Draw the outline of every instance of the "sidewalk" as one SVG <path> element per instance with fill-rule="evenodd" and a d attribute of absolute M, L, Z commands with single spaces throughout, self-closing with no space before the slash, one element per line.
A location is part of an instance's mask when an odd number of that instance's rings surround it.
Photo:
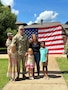
<path fill-rule="evenodd" d="M 0 58 L 8 58 L 8 55 L 6 54 L 0 54 Z"/>
<path fill-rule="evenodd" d="M 68 89 L 66 85 L 65 80 L 64 80 L 62 75 L 61 74 L 56 61 L 55 58 L 56 57 L 58 57 L 58 56 L 55 55 L 49 55 L 49 63 L 48 61 L 49 66 L 48 67 L 49 71 L 49 75 L 50 79 L 48 80 L 43 79 L 43 78 L 31 80 L 26 80 L 28 79 L 14 82 L 9 81 L 9 83 L 1 90 L 68 90 Z M 59 55 L 60 58 L 61 56 L 62 57 L 62 55 Z M 6 57 L 8 56 L 3 56 Z M 64 55 L 63 58 L 64 57 L 65 57 Z M 42 75 L 41 73 L 40 75 Z"/>

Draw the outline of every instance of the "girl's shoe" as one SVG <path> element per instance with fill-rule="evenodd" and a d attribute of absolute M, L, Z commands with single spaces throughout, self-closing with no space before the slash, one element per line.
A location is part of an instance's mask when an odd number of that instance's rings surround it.
<path fill-rule="evenodd" d="M 16 80 L 12 78 L 10 81 L 14 81 Z"/>
<path fill-rule="evenodd" d="M 10 81 L 14 81 L 12 78 Z"/>
<path fill-rule="evenodd" d="M 45 75 L 43 79 L 49 80 L 49 77 L 45 77 Z"/>
<path fill-rule="evenodd" d="M 31 80 L 34 80 L 33 76 L 32 78 L 31 76 Z"/>
<path fill-rule="evenodd" d="M 30 80 L 34 80 L 34 78 L 33 77 L 29 77 Z"/>

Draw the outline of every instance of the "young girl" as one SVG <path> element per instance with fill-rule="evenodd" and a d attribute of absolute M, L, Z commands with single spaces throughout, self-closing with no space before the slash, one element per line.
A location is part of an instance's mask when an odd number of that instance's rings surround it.
<path fill-rule="evenodd" d="M 44 76 L 44 78 L 48 78 L 48 71 L 47 67 L 48 63 L 48 50 L 45 46 L 45 42 L 43 40 L 40 45 L 41 46 L 40 49 L 40 62 L 42 63 L 42 67 Z M 46 73 L 45 75 L 45 70 L 44 70 L 46 67 Z"/>
<path fill-rule="evenodd" d="M 29 78 L 30 79 L 34 79 L 33 76 L 33 69 L 35 66 L 35 64 L 33 52 L 32 48 L 29 48 L 26 56 L 26 60 L 25 65 L 28 70 Z"/>
<path fill-rule="evenodd" d="M 17 54 L 16 49 L 14 44 L 11 44 L 10 47 L 9 56 L 10 56 L 9 60 L 10 58 L 11 65 L 8 66 L 8 69 L 7 76 L 10 77 L 11 81 L 14 81 L 17 77 L 18 76 L 17 71 Z"/>

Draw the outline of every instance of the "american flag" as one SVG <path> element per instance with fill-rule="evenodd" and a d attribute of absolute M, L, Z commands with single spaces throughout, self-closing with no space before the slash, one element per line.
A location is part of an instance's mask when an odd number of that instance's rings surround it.
<path fill-rule="evenodd" d="M 60 25 L 57 25 L 48 27 L 38 28 L 26 28 L 24 31 L 24 32 L 28 37 L 29 38 L 30 38 L 32 34 L 36 34 L 38 38 L 38 40 L 39 42 L 44 41 L 45 41 L 45 45 L 48 49 L 49 50 L 49 54 L 63 54 L 64 52 L 64 44 L 62 34 L 62 26 Z"/>

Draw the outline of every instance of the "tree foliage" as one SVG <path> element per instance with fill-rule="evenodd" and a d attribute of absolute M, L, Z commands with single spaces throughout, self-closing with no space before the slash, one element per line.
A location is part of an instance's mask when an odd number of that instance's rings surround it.
<path fill-rule="evenodd" d="M 7 5 L 7 7 L 2 5 L 0 1 L 0 47 L 4 46 L 5 44 L 5 43 L 7 36 L 6 35 L 7 31 L 5 31 L 9 28 L 12 30 L 16 29 L 16 24 L 15 26 L 16 19 L 16 15 L 10 12 L 12 11 L 10 9 Z"/>

